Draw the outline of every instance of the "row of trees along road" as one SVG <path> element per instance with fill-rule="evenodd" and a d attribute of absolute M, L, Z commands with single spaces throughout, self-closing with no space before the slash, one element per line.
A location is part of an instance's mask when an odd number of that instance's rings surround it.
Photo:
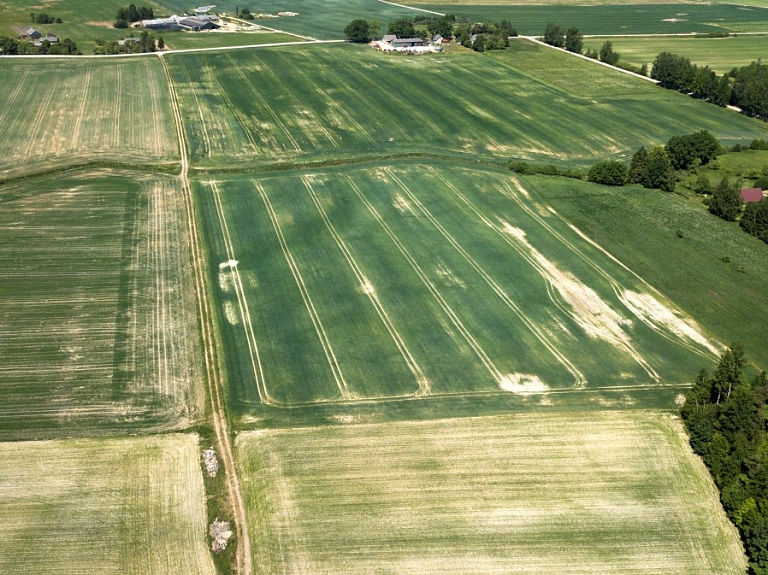
<path fill-rule="evenodd" d="M 720 491 L 720 499 L 729 517 L 739 530 L 749 559 L 749 574 L 754 575 L 768 575 L 768 378 L 763 371 L 750 381 L 743 375 L 746 362 L 742 345 L 734 344 L 722 353 L 713 375 L 703 368 L 687 396 L 681 414 L 686 426 L 693 451 L 702 457 Z"/>
<path fill-rule="evenodd" d="M 768 68 L 759 61 L 743 67 L 735 68 L 720 77 L 707 66 L 701 67 L 691 63 L 689 58 L 662 51 L 655 59 L 651 72 L 651 77 L 659 81 L 661 86 L 679 91 L 720 106 L 733 105 L 739 107 L 746 114 L 768 120 Z"/>
<path fill-rule="evenodd" d="M 583 50 L 583 33 L 576 27 L 570 27 L 565 29 L 560 26 L 550 22 L 546 26 L 542 41 L 555 47 L 563 48 L 573 53 L 582 54 Z M 598 53 L 589 49 L 585 55 L 591 58 L 599 60 L 612 66 L 616 66 L 619 62 L 621 55 L 613 50 L 613 45 L 611 41 L 605 41 Z"/>

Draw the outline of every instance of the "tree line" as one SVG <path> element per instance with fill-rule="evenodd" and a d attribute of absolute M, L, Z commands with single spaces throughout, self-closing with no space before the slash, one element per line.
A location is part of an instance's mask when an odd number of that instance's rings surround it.
<path fill-rule="evenodd" d="M 116 19 L 113 26 L 116 28 L 121 29 L 128 28 L 130 24 L 138 21 L 154 19 L 154 14 L 152 8 L 148 6 L 141 6 L 137 7 L 134 3 L 129 5 L 130 6 L 118 8 L 116 15 Z"/>
<path fill-rule="evenodd" d="M 746 361 L 742 344 L 732 345 L 722 353 L 713 375 L 704 368 L 700 371 L 691 390 L 687 394 L 681 415 L 689 435 L 690 444 L 694 452 L 702 457 L 720 492 L 720 499 L 727 514 L 739 531 L 749 560 L 749 574 L 754 575 L 768 575 L 768 377 L 763 371 L 750 381 L 743 375 Z"/>
<path fill-rule="evenodd" d="M 578 27 L 572 26 L 566 29 L 554 23 L 550 22 L 546 26 L 542 41 L 547 44 L 555 47 L 562 48 L 574 53 L 583 54 L 583 34 Z M 613 50 L 613 45 L 611 41 L 605 41 L 599 51 L 588 49 L 585 55 L 592 58 L 613 66 L 618 66 L 621 55 Z"/>
<path fill-rule="evenodd" d="M 37 24 L 45 24 L 62 23 L 61 17 L 53 17 L 46 13 L 36 13 L 32 12 L 30 15 L 30 22 Z"/>
<path fill-rule="evenodd" d="M 689 58 L 662 51 L 655 59 L 650 76 L 658 81 L 661 86 L 688 94 L 692 97 L 704 100 L 720 106 L 733 105 L 738 107 L 746 114 L 763 119 L 768 119 L 768 68 L 760 62 L 753 62 L 747 66 L 735 68 L 720 77 L 707 66 L 700 66 L 691 63 Z"/>
<path fill-rule="evenodd" d="M 94 54 L 102 55 L 119 54 L 144 53 L 154 52 L 165 48 L 165 42 L 161 35 L 156 41 L 154 36 L 145 30 L 141 33 L 139 37 L 132 36 L 121 44 L 116 41 L 106 41 L 102 39 L 95 39 L 95 45 Z"/>

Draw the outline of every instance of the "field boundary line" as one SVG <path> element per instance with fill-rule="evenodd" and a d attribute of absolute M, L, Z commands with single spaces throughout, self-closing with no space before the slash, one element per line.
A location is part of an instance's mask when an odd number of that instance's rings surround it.
<path fill-rule="evenodd" d="M 238 267 L 238 260 L 236 260 L 228 226 L 221 201 L 219 189 L 216 181 L 212 180 L 208 182 L 211 187 L 218 217 L 223 240 L 224 240 L 228 260 L 226 264 L 232 276 L 241 317 L 249 351 L 250 357 L 258 392 L 261 402 L 268 405 L 272 403 L 268 393 L 258 346 L 253 328 L 247 300 Z"/>
<path fill-rule="evenodd" d="M 225 473 L 229 502 L 232 507 L 237 536 L 236 568 L 239 575 L 252 575 L 252 564 L 249 537 L 244 503 L 228 429 L 226 415 L 220 393 L 221 377 L 216 350 L 212 308 L 207 293 L 203 262 L 204 257 L 199 243 L 200 239 L 195 218 L 194 201 L 188 175 L 189 165 L 182 119 L 174 84 L 167 64 L 161 55 L 161 60 L 167 81 L 178 140 L 181 163 L 181 171 L 180 178 L 187 216 L 187 223 L 190 235 L 190 244 L 195 281 L 195 289 L 205 365 L 205 379 L 211 404 L 211 417 Z"/>
<path fill-rule="evenodd" d="M 421 8 L 400 4 L 386 0 L 378 0 L 379 2 L 390 5 L 405 9 L 427 13 L 436 15 L 441 16 L 445 16 L 445 14 L 439 12 Z"/>
<path fill-rule="evenodd" d="M 509 38 L 517 38 L 530 41 L 532 42 L 570 55 L 608 68 L 612 70 L 626 74 L 655 84 L 659 84 L 659 81 L 649 77 L 627 70 L 610 65 L 606 63 L 586 56 L 587 55 L 569 51 L 564 48 L 556 47 L 545 43 L 534 36 L 519 36 Z"/>
<path fill-rule="evenodd" d="M 483 364 L 497 382 L 501 382 L 503 375 L 500 371 L 467 329 L 456 314 L 424 272 L 413 257 L 370 202 L 364 196 L 350 175 L 345 174 L 350 186 L 408 262 L 451 321 L 467 342 Z"/>
<path fill-rule="evenodd" d="M 277 126 L 282 129 L 286 136 L 293 146 L 296 152 L 301 152 L 302 150 L 285 125 L 266 100 L 259 91 L 255 87 L 237 63 L 232 57 L 231 54 L 227 54 L 227 57 L 234 68 L 250 90 L 258 99 L 274 120 Z"/>
<path fill-rule="evenodd" d="M 302 182 L 321 216 L 325 224 L 348 263 L 361 287 L 375 309 L 401 354 L 419 387 L 417 394 L 426 395 L 431 393 L 430 382 L 412 355 L 383 306 L 375 289 L 371 286 L 369 281 L 360 268 L 346 243 L 334 227 L 320 201 L 310 181 L 311 176 L 302 176 Z"/>
<path fill-rule="evenodd" d="M 330 341 L 315 308 L 298 266 L 293 258 L 270 200 L 261 183 L 257 181 L 253 184 L 263 201 L 284 255 L 301 295 L 323 349 L 342 398 L 346 400 L 355 399 L 354 395 L 349 389 L 344 377 Z"/>
<path fill-rule="evenodd" d="M 547 349 L 572 375 L 575 387 L 584 387 L 587 381 L 585 376 L 563 355 L 556 348 L 525 314 L 509 296 L 470 255 L 440 223 L 405 184 L 389 169 L 386 169 L 390 176 L 412 200 L 437 230 L 470 265 L 474 269 L 505 304 Z M 471 204 L 450 184 L 450 189 L 469 205 Z M 501 378 L 499 384 L 504 383 Z"/>

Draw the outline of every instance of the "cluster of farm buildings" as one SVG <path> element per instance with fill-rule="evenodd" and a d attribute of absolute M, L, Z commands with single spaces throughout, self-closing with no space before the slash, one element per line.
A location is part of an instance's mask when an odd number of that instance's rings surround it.
<path fill-rule="evenodd" d="M 44 41 L 48 41 L 51 44 L 55 44 L 59 42 L 59 38 L 55 34 L 47 33 L 44 37 L 42 33 L 34 28 L 14 27 L 13 29 L 21 39 L 31 40 L 35 46 L 40 47 Z"/>
<path fill-rule="evenodd" d="M 220 19 L 215 15 L 200 15 L 191 16 L 178 16 L 174 15 L 170 17 L 141 21 L 139 25 L 145 28 L 155 30 L 188 30 L 197 31 L 218 29 L 220 27 L 216 22 Z"/>
<path fill-rule="evenodd" d="M 421 38 L 399 38 L 395 35 L 384 35 L 381 40 L 371 41 L 371 46 L 382 52 L 400 52 L 410 54 L 423 54 L 441 52 L 443 40 L 442 36 L 437 35 L 430 41 L 426 41 Z"/>

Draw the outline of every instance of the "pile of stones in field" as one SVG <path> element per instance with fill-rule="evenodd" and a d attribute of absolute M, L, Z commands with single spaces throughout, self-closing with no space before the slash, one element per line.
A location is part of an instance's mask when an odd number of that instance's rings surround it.
<path fill-rule="evenodd" d="M 216 453 L 213 448 L 208 448 L 203 453 L 203 458 L 206 470 L 209 477 L 216 477 L 219 467 L 219 463 L 217 458 Z"/>
<path fill-rule="evenodd" d="M 213 539 L 212 546 L 212 550 L 217 553 L 226 549 L 229 541 L 233 534 L 229 522 L 221 521 L 217 519 L 210 525 L 209 532 L 210 535 Z"/>

